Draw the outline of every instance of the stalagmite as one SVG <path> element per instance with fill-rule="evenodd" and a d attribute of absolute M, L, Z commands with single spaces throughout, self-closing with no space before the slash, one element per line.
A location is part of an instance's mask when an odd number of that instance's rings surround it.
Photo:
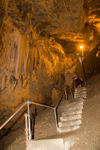
<path fill-rule="evenodd" d="M 29 45 L 28 41 L 26 41 L 25 46 L 24 61 L 24 68 L 25 76 L 26 76 L 28 72 L 27 68 L 28 70 L 28 62 L 29 50 Z"/>

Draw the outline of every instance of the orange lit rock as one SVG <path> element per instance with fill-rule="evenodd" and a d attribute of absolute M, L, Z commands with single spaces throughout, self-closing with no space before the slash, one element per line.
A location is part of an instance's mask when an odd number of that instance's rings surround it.
<path fill-rule="evenodd" d="M 99 41 L 99 27 L 96 21 L 99 20 L 98 13 L 97 0 L 90 5 L 90 1 L 68 0 L 70 1 L 53 0 L 49 1 L 41 0 L 36 1 L 32 0 L 1 0 L 0 3 L 0 91 L 1 119 L 7 117 L 13 113 L 21 104 L 27 100 L 43 103 L 50 105 L 54 99 L 59 99 L 61 95 L 60 91 L 62 91 L 65 84 L 71 86 L 72 82 L 71 78 L 75 71 L 77 60 L 77 55 L 76 57 L 78 43 L 84 42 L 86 46 L 86 54 L 96 46 Z M 90 35 L 91 31 L 93 34 L 93 39 L 89 40 Z M 96 16 L 91 13 L 94 12 L 96 7 L 97 11 L 95 11 Z"/>

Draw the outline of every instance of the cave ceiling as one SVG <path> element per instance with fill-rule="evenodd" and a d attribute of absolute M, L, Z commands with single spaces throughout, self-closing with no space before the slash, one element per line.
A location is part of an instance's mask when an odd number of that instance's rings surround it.
<path fill-rule="evenodd" d="M 76 50 L 78 44 L 83 43 L 85 44 L 87 50 L 90 50 L 89 43 L 93 49 L 95 43 L 96 44 L 97 44 L 99 40 L 100 26 L 100 4 L 99 0 L 69 0 L 49 0 L 51 1 L 45 0 L 18 0 L 20 1 L 14 0 L 1 0 L 0 3 L 0 26 L 4 25 L 4 23 L 10 22 L 17 28 L 22 32 L 28 36 L 30 36 L 32 30 L 34 30 L 38 33 L 40 37 L 48 37 L 53 39 L 60 43 L 66 53 L 67 53 L 67 50 L 70 49 L 71 52 L 73 52 L 73 49 Z M 96 40 L 93 38 L 97 37 L 98 39 Z M 65 46 L 68 45 L 69 43 L 69 46 Z"/>

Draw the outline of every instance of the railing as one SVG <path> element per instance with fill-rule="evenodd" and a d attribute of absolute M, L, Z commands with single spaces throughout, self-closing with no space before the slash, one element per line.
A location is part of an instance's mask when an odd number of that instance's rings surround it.
<path fill-rule="evenodd" d="M 10 116 L 7 121 L 6 121 L 0 126 L 0 130 L 15 116 L 26 104 L 27 106 L 28 113 L 27 111 L 28 114 L 23 115 L 25 116 L 25 128 L 26 136 L 26 140 L 31 140 L 31 131 L 30 116 L 29 105 L 31 104 L 43 107 L 49 108 L 54 110 L 55 121 L 56 125 L 56 130 L 58 126 L 58 124 L 57 109 L 59 105 L 62 100 L 63 96 L 62 96 L 60 100 L 56 106 L 55 107 L 42 104 L 41 104 L 34 102 L 27 101 L 25 102 L 24 103 L 12 116 L 11 114 L 11 118 Z"/>

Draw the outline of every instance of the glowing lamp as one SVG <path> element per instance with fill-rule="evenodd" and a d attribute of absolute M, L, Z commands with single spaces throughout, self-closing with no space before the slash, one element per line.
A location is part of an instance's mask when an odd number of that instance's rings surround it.
<path fill-rule="evenodd" d="M 83 55 L 83 46 L 81 44 L 80 49 L 82 49 L 82 57 Z"/>
<path fill-rule="evenodd" d="M 80 49 L 83 49 L 83 46 L 80 46 Z"/>

